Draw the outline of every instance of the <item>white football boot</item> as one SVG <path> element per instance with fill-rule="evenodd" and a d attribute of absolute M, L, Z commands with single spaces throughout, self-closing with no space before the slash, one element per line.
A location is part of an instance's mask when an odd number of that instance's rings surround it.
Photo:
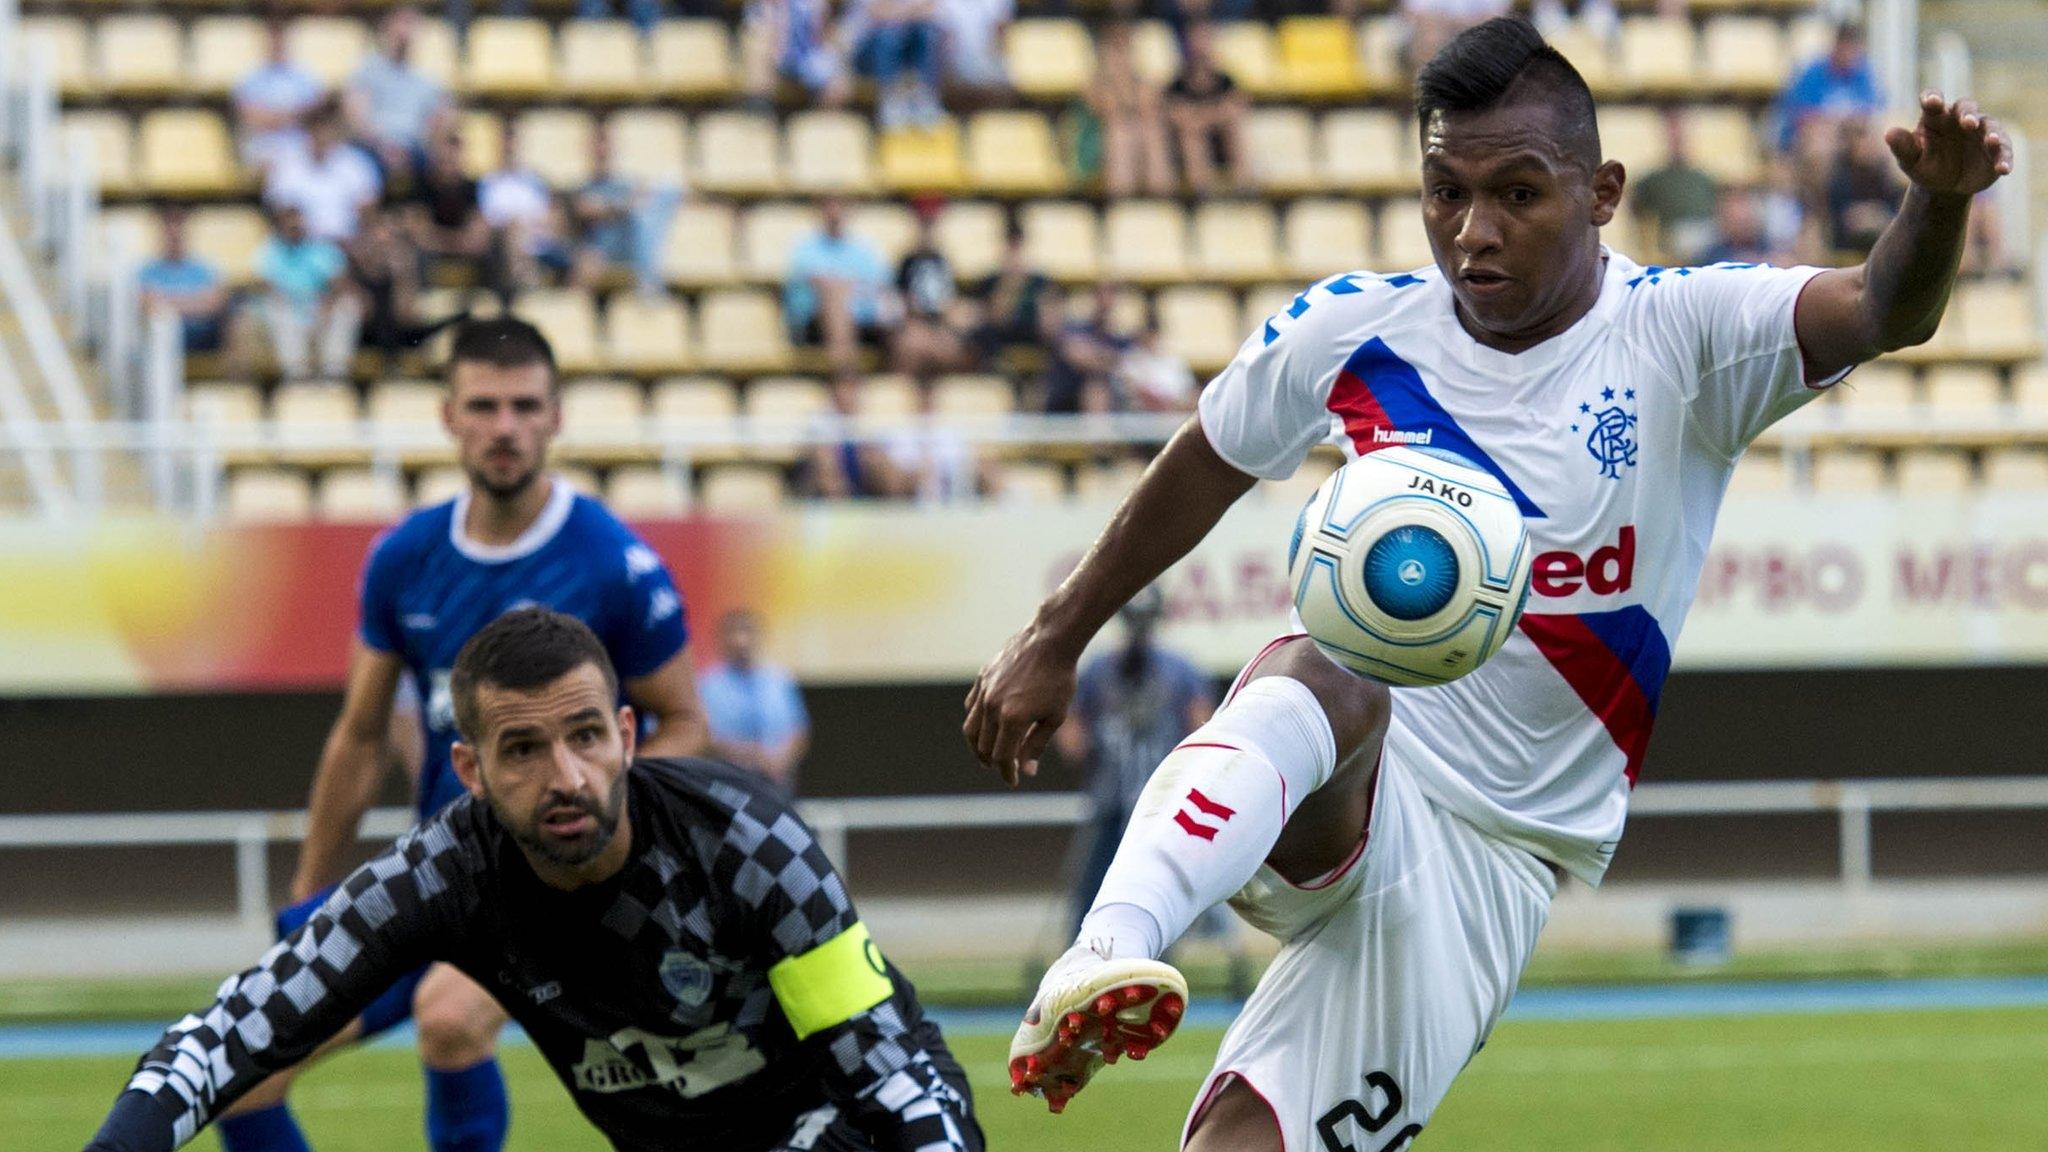
<path fill-rule="evenodd" d="M 1139 1061 L 1172 1035 L 1184 1012 L 1188 993 L 1185 979 L 1172 965 L 1149 959 L 1113 959 L 1094 941 L 1075 944 L 1049 968 L 1011 1043 L 1008 1063 L 1014 1095 L 1033 1094 L 1045 1099 L 1053 1113 L 1059 1113 L 1104 1064 L 1126 1055 Z"/>

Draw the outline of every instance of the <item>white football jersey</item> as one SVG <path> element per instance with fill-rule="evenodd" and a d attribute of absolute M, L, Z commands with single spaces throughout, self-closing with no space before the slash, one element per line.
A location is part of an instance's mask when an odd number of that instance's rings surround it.
<path fill-rule="evenodd" d="M 1435 267 L 1401 275 L 1345 274 L 1316 283 L 1248 338 L 1232 363 L 1200 396 L 1199 420 L 1221 457 L 1249 474 L 1276 480 L 1294 473 L 1312 446 L 1335 437 L 1353 455 L 1401 443 L 1457 452 L 1497 476 L 1522 507 L 1536 552 L 1527 607 L 1516 633 L 1490 662 L 1461 679 L 1440 687 L 1396 688 L 1385 751 L 1410 765 L 1431 798 L 1483 829 L 1598 884 L 1618 842 L 1676 639 L 1694 595 L 1720 502 L 1737 457 L 1758 433 L 1826 387 L 1806 385 L 1793 324 L 1795 298 L 1819 269 L 1737 265 L 1688 268 L 1643 267 L 1611 251 L 1594 309 L 1566 332 L 1517 355 L 1484 347 L 1456 319 L 1450 287 Z"/>

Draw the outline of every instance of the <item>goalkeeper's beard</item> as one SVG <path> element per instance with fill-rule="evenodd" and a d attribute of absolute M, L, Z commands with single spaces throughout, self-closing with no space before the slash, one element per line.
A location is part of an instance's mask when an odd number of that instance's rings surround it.
<path fill-rule="evenodd" d="M 550 794 L 542 799 L 527 820 L 517 820 L 499 804 L 486 782 L 483 796 L 501 823 L 521 847 L 551 864 L 564 867 L 578 867 L 600 856 L 616 836 L 625 798 L 627 764 L 623 764 L 605 800 L 581 795 Z M 565 809 L 577 809 L 593 818 L 593 830 L 574 837 L 555 836 L 545 831 L 544 820 L 547 815 Z"/>

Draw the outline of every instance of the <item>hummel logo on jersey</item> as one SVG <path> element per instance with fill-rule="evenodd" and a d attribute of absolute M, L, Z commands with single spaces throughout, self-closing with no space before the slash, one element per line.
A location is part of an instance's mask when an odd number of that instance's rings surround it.
<path fill-rule="evenodd" d="M 1198 822 L 1186 808 L 1177 811 L 1174 820 L 1188 834 L 1207 841 L 1213 841 L 1221 830 L 1220 823 L 1226 823 L 1234 816 L 1235 810 L 1211 800 L 1198 790 L 1190 788 L 1186 799 L 1199 813 L 1218 820 L 1218 826 L 1212 826 Z"/>
<path fill-rule="evenodd" d="M 1371 429 L 1374 444 L 1430 445 L 1433 437 L 1434 428 L 1417 431 L 1407 431 L 1376 426 Z"/>

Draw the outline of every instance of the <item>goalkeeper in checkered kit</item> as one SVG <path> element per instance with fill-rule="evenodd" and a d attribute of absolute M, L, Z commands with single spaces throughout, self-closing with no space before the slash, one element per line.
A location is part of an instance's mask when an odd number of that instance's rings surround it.
<path fill-rule="evenodd" d="M 882 958 L 812 833 L 767 786 L 745 772 L 703 760 L 635 760 L 632 709 L 618 705 L 616 675 L 600 641 L 576 619 L 537 607 L 505 614 L 463 647 L 450 684 L 461 734 L 452 762 L 468 794 L 350 876 L 311 920 L 222 987 L 215 1004 L 176 1023 L 140 1062 L 88 1152 L 169 1152 L 268 1074 L 302 1060 L 400 976 L 430 961 L 447 961 L 483 985 L 525 1029 L 587 1117 L 619 1150 L 981 1152 L 967 1081 L 905 979 Z"/>

